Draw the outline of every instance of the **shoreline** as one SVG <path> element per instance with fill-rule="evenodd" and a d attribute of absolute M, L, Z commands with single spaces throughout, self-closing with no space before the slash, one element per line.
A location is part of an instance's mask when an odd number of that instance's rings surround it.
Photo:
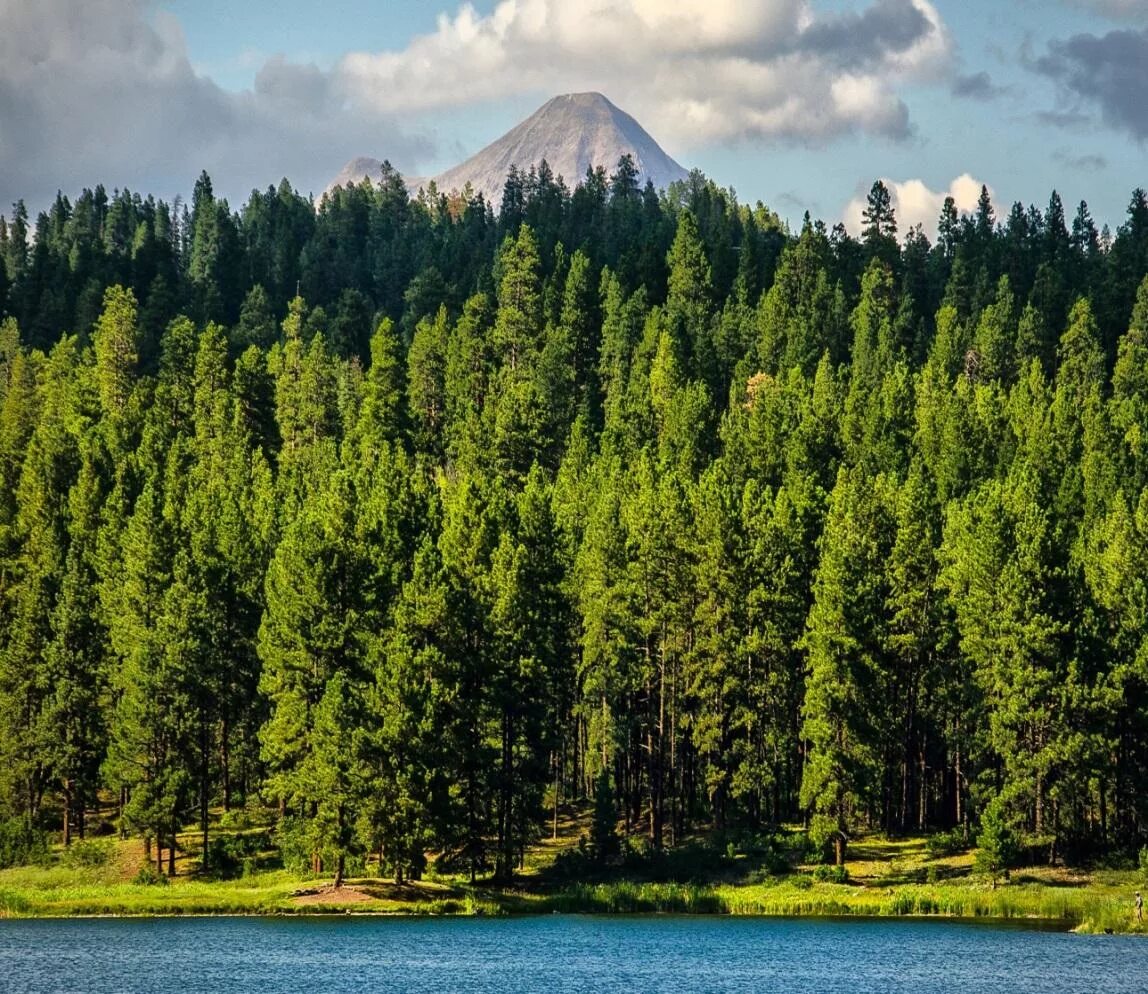
<path fill-rule="evenodd" d="M 70 893 L 0 888 L 0 920 L 69 920 L 211 918 L 351 918 L 511 918 L 562 915 L 626 917 L 722 917 L 776 919 L 937 920 L 1092 934 L 1148 934 L 1135 923 L 1125 901 L 1098 888 L 1086 887 L 1066 896 L 1061 888 L 1030 884 L 1008 885 L 995 890 L 949 887 L 942 892 L 922 885 L 907 885 L 878 893 L 870 887 L 818 883 L 817 890 L 782 883 L 768 888 L 755 885 L 597 884 L 550 892 L 534 891 L 428 890 L 400 900 L 370 895 L 367 889 L 381 881 L 353 881 L 341 893 L 329 892 L 330 900 L 317 900 L 288 888 L 245 888 L 232 881 L 214 886 L 198 882 L 172 884 L 170 889 L 130 885 L 108 888 L 77 888 Z"/>
<path fill-rule="evenodd" d="M 310 918 L 333 919 L 359 918 L 366 919 L 425 919 L 429 918 L 507 920 L 560 917 L 585 918 L 699 918 L 726 918 L 744 920 L 778 920 L 902 922 L 943 922 L 994 926 L 1015 925 L 1020 931 L 1032 927 L 1040 931 L 1070 932 L 1080 934 L 1103 934 L 1080 931 L 1071 921 L 1038 917 L 1001 917 L 930 914 L 885 915 L 865 913 L 820 914 L 652 911 L 648 912 L 557 911 L 522 911 L 493 915 L 407 911 L 332 909 L 308 910 L 277 909 L 261 912 L 177 912 L 157 913 L 139 912 L 14 915 L 0 916 L 0 923 L 8 921 L 76 921 L 218 919 L 301 919 Z M 1133 932 L 1111 934 L 1139 934 Z"/>

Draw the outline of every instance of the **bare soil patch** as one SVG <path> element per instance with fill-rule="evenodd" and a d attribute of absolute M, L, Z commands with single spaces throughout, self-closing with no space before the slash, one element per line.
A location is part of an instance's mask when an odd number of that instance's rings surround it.
<path fill-rule="evenodd" d="M 326 906 L 335 905 L 351 905 L 374 901 L 374 897 L 355 885 L 345 885 L 337 889 L 330 885 L 326 885 L 298 892 L 292 896 L 292 903 L 299 906 L 320 905 Z"/>

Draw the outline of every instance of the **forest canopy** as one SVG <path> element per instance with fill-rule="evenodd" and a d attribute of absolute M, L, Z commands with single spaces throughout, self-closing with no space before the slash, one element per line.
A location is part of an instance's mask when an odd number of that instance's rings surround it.
<path fill-rule="evenodd" d="M 973 829 L 986 815 L 1047 856 L 1079 860 L 1148 843 L 1148 195 L 1137 189 L 1117 233 L 1099 232 L 1083 202 L 1069 220 L 1059 198 L 999 215 L 986 190 L 971 216 L 945 202 L 935 245 L 918 229 L 900 233 L 886 188 L 874 183 L 859 240 L 807 217 L 798 232 L 696 174 L 662 193 L 638 187 L 632 160 L 591 172 L 572 191 L 545 167 L 510 174 L 499 214 L 470 192 L 409 196 L 399 175 L 335 190 L 316 205 L 282 182 L 233 211 L 202 175 L 189 206 L 99 188 L 57 201 L 33 223 L 20 203 L 0 228 L 0 812 L 31 826 L 82 835 L 91 809 L 114 804 L 124 829 L 164 844 L 214 807 L 277 806 L 282 836 L 318 866 L 377 851 L 394 873 L 419 875 L 429 851 L 463 871 L 508 879 L 556 798 L 596 798 L 660 849 L 699 829 L 805 822 L 817 843 L 841 849 L 857 830 Z"/>

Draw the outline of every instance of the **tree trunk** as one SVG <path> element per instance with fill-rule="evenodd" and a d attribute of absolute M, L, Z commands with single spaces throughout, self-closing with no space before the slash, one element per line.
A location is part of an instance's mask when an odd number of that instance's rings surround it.
<path fill-rule="evenodd" d="M 202 839 L 202 857 L 201 864 L 202 870 L 206 871 L 209 867 L 209 800 L 210 750 L 208 728 L 205 718 L 201 718 L 201 740 L 200 803 L 200 823 Z"/>
<path fill-rule="evenodd" d="M 557 842 L 558 834 L 558 827 L 559 807 L 561 780 L 561 752 L 554 754 L 554 768 L 555 772 L 554 783 L 553 819 L 552 834 L 552 840 Z"/>
<path fill-rule="evenodd" d="M 1098 786 L 1099 794 L 1099 808 L 1100 828 L 1102 840 L 1106 843 L 1108 838 L 1107 790 L 1105 781 L 1102 778 Z"/>
<path fill-rule="evenodd" d="M 958 745 L 955 754 L 954 772 L 955 786 L 955 812 L 957 825 L 961 826 L 965 843 L 969 841 L 967 822 L 963 808 L 962 801 L 961 751 Z"/>
<path fill-rule="evenodd" d="M 504 707 L 502 718 L 501 762 L 498 809 L 498 854 L 496 864 L 496 877 L 503 882 L 509 881 L 513 872 L 513 853 L 514 855 L 512 798 L 513 790 L 513 720 L 508 710 Z"/>
<path fill-rule="evenodd" d="M 345 806 L 341 803 L 337 808 L 337 825 L 338 851 L 335 874 L 334 889 L 342 888 L 345 872 Z"/>
<path fill-rule="evenodd" d="M 1038 836 L 1043 834 L 1043 779 L 1040 773 L 1036 777 L 1035 794 L 1034 832 Z"/>
<path fill-rule="evenodd" d="M 231 808 L 231 789 L 229 740 L 230 734 L 229 722 L 224 718 L 221 731 L 221 773 L 223 797 L 223 807 L 225 812 L 229 812 Z"/>
<path fill-rule="evenodd" d="M 923 832 L 926 824 L 927 794 L 927 772 L 926 753 L 924 737 L 922 736 L 920 747 L 918 763 L 919 769 L 918 800 L 918 811 L 917 826 L 919 832 Z"/>
<path fill-rule="evenodd" d="M 71 844 L 71 817 L 72 781 L 68 780 L 64 782 L 63 795 L 62 829 L 63 845 L 66 849 Z"/>

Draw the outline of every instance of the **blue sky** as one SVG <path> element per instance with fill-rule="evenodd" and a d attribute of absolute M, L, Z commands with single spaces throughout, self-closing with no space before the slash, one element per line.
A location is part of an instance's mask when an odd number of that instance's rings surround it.
<path fill-rule="evenodd" d="M 297 0 L 235 3 L 222 0 L 0 0 L 0 204 L 21 196 L 40 207 L 52 194 L 100 181 L 166 196 L 187 192 L 201 167 L 233 201 L 286 175 L 304 192 L 319 191 L 353 154 L 388 158 L 409 174 L 432 175 L 476 151 L 559 91 L 597 89 L 630 112 L 685 166 L 697 166 L 748 201 L 761 200 L 795 222 L 805 208 L 829 221 L 855 219 L 858 198 L 877 176 L 894 183 L 903 222 L 919 221 L 930 230 L 940 198 L 952 190 L 961 204 L 987 182 L 1002 215 L 1014 199 L 1044 205 L 1055 187 L 1071 210 L 1083 197 L 1099 222 L 1120 223 L 1133 187 L 1148 184 L 1144 144 L 1148 119 L 1148 0 L 624 0 L 475 2 L 466 6 L 399 0 L 316 4 Z"/>

